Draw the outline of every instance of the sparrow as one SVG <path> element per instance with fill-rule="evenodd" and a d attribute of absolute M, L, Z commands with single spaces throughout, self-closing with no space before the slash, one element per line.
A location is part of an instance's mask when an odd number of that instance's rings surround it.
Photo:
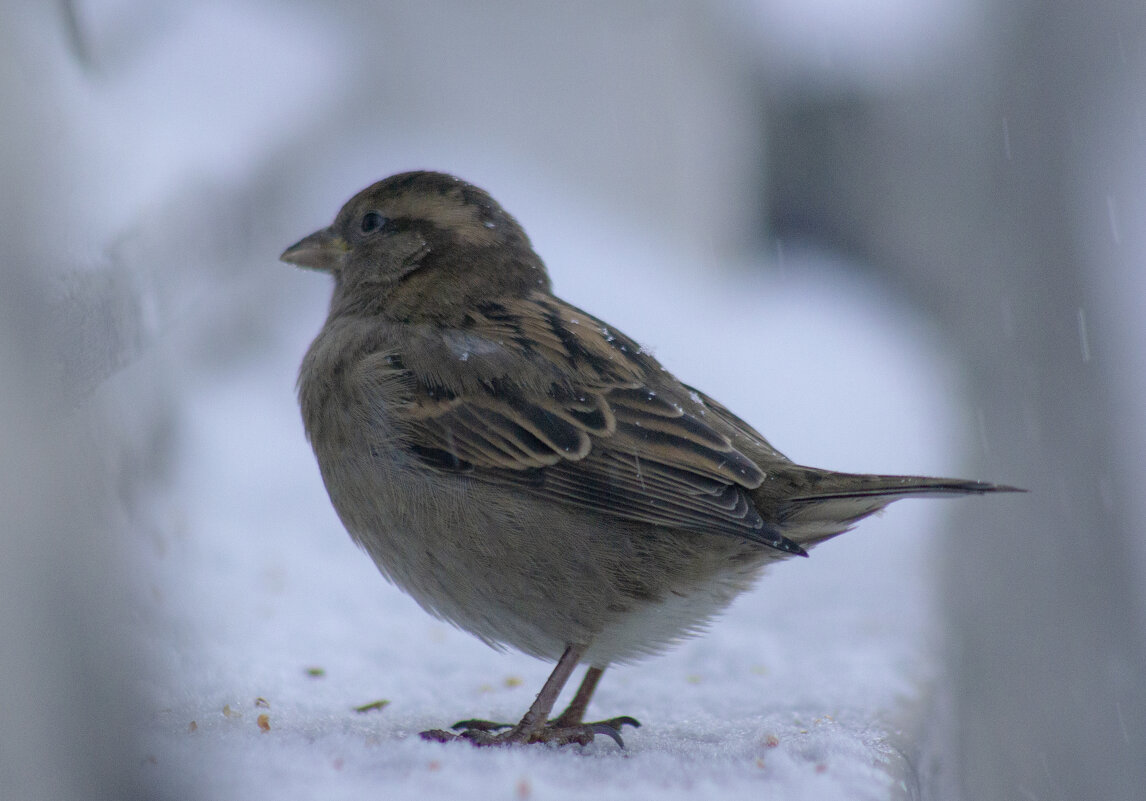
<path fill-rule="evenodd" d="M 333 223 L 287 248 L 280 260 L 333 276 L 329 315 L 302 362 L 297 386 L 302 418 L 333 507 L 351 536 L 386 577 L 432 613 L 499 649 L 510 647 L 557 665 L 523 718 L 514 725 L 472 719 L 421 734 L 438 742 L 462 738 L 476 745 L 589 743 L 600 733 L 623 745 L 621 727 L 640 724 L 628 715 L 591 723 L 582 718 L 606 667 L 640 660 L 700 632 L 773 562 L 798 556 L 900 498 L 1011 492 L 1011 487 L 960 479 L 839 473 L 795 464 L 725 406 L 668 373 L 646 349 L 618 329 L 553 295 L 546 268 L 520 224 L 485 191 L 449 174 L 419 171 L 394 175 L 364 189 L 342 206 Z M 579 663 L 588 667 L 569 708 L 550 720 L 557 697 Z"/>

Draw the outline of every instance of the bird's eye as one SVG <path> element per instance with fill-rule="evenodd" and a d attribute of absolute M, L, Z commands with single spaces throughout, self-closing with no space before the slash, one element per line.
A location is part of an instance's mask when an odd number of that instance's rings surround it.
<path fill-rule="evenodd" d="M 385 224 L 386 220 L 382 215 L 375 211 L 370 211 L 363 215 L 360 225 L 362 233 L 370 233 L 380 228 Z"/>

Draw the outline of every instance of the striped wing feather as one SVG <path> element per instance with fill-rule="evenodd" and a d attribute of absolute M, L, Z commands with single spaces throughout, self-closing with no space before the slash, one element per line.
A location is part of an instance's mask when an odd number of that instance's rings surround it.
<path fill-rule="evenodd" d="M 454 369 L 489 373 L 484 354 L 513 355 L 518 371 L 482 381 L 477 389 L 461 395 L 443 391 L 409 375 L 410 399 L 401 409 L 408 447 L 432 468 L 469 475 L 474 480 L 511 485 L 544 499 L 624 520 L 746 538 L 795 554 L 803 551 L 761 518 L 749 495 L 766 477 L 760 466 L 734 446 L 723 406 L 711 413 L 701 396 L 677 382 L 634 342 L 589 315 L 550 296 L 541 293 L 511 302 L 485 305 L 472 317 L 464 336 L 491 346 L 477 349 Z"/>

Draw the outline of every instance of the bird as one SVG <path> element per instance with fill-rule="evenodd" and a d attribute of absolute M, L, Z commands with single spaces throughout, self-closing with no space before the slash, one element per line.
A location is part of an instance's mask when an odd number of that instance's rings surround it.
<path fill-rule="evenodd" d="M 800 556 L 898 499 L 1018 491 L 1010 486 L 958 479 L 835 472 L 796 464 L 725 406 L 669 373 L 648 350 L 616 328 L 554 295 L 546 267 L 520 224 L 484 190 L 447 173 L 414 170 L 390 176 L 353 195 L 330 224 L 285 249 L 280 260 L 334 277 L 328 316 L 301 363 L 297 387 L 302 419 L 331 502 L 349 534 L 385 576 L 429 612 L 492 646 L 555 662 L 554 670 L 517 724 L 472 719 L 420 733 L 428 741 L 464 740 L 476 745 L 589 744 L 600 734 L 623 746 L 622 727 L 641 725 L 630 715 L 586 723 L 586 707 L 608 666 L 636 662 L 700 632 L 773 562 Z M 551 718 L 558 695 L 580 664 L 587 670 L 568 708 Z"/>

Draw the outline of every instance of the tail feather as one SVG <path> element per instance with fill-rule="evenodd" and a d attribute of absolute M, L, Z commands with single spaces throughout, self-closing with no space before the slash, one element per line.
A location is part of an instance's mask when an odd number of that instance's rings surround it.
<path fill-rule="evenodd" d="M 1014 487 L 970 480 L 916 476 L 874 475 L 839 473 L 800 467 L 800 472 L 794 476 L 792 491 L 779 506 L 778 515 L 779 528 L 785 536 L 804 546 L 814 544 L 849 530 L 860 520 L 882 509 L 894 501 L 909 497 L 937 497 L 1025 491 Z"/>

